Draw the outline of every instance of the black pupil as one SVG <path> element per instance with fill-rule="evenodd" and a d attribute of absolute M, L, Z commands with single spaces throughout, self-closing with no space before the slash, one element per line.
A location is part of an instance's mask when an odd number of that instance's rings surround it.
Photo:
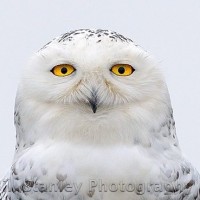
<path fill-rule="evenodd" d="M 124 67 L 119 67 L 118 71 L 120 74 L 124 74 L 125 70 Z"/>
<path fill-rule="evenodd" d="M 67 68 L 65 67 L 64 66 L 61 70 L 62 73 L 65 74 L 67 73 Z"/>

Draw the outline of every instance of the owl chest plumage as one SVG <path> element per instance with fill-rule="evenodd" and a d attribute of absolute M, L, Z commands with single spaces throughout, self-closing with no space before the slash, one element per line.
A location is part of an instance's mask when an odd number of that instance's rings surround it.
<path fill-rule="evenodd" d="M 71 197 L 79 199 L 81 196 L 87 199 L 94 195 L 99 199 L 116 198 L 122 195 L 122 189 L 124 195 L 123 199 L 129 198 L 134 196 L 138 197 L 136 189 L 141 184 L 157 183 L 156 181 L 161 175 L 162 161 L 157 159 L 152 159 L 145 149 L 135 146 L 126 146 L 100 147 L 93 145 L 87 146 L 63 142 L 53 144 L 37 144 L 24 152 L 22 156 L 18 158 L 12 168 L 11 179 L 11 186 L 14 191 L 15 189 L 15 195 L 24 198 L 27 196 L 33 199 L 37 198 L 37 195 L 43 196 L 43 198 L 54 199 L 53 196 L 57 195 L 66 199 L 70 199 Z M 111 191 L 115 189 L 115 193 Z M 134 190 L 131 192 L 128 190 Z"/>

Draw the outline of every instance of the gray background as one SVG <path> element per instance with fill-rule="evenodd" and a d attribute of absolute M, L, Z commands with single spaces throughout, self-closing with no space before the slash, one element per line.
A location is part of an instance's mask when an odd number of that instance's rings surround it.
<path fill-rule="evenodd" d="M 130 37 L 156 57 L 159 62 L 167 81 L 171 97 L 176 122 L 177 132 L 182 149 L 184 153 L 193 164 L 200 170 L 199 145 L 200 147 L 200 38 L 200 0 L 169 0 L 165 1 L 157 0 L 79 0 L 37 0 L 33 1 L 27 0 L 1 0 L 0 5 L 0 67 L 1 71 L 0 80 L 0 177 L 8 170 L 11 163 L 14 151 L 15 139 L 15 129 L 13 123 L 13 109 L 16 90 L 22 69 L 26 64 L 29 57 L 42 46 L 54 37 L 70 30 L 81 28 L 94 28 L 111 29 Z"/>

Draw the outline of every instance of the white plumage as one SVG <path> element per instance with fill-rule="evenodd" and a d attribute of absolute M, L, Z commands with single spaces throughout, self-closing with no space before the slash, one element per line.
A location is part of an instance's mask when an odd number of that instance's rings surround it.
<path fill-rule="evenodd" d="M 15 109 L 15 122 L 17 133 L 17 142 L 14 160 L 10 172 L 2 181 L 0 187 L 0 199 L 4 200 L 8 199 L 45 200 L 57 199 L 76 200 L 82 199 L 109 200 L 153 200 L 157 199 L 166 200 L 189 200 L 200 199 L 200 178 L 198 172 L 183 158 L 176 135 L 175 124 L 168 91 L 164 80 L 152 57 L 139 46 L 129 39 L 115 32 L 103 30 L 94 30 L 84 29 L 70 32 L 54 39 L 34 55 L 25 69 L 18 90 Z M 134 68 L 133 73 L 126 76 L 117 75 L 112 72 L 112 67 L 118 65 L 126 64 Z M 57 76 L 51 70 L 62 64 L 73 66 L 74 70 L 69 76 Z"/>

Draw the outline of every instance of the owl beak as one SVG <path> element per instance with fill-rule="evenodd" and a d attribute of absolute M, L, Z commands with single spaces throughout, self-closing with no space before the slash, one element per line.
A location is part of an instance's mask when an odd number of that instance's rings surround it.
<path fill-rule="evenodd" d="M 91 92 L 91 96 L 88 100 L 92 109 L 93 113 L 97 113 L 96 112 L 98 105 L 98 101 L 97 90 L 94 90 L 94 88 Z"/>
<path fill-rule="evenodd" d="M 96 114 L 97 106 L 96 102 L 92 101 L 90 101 L 90 105 L 94 114 L 95 112 Z"/>

